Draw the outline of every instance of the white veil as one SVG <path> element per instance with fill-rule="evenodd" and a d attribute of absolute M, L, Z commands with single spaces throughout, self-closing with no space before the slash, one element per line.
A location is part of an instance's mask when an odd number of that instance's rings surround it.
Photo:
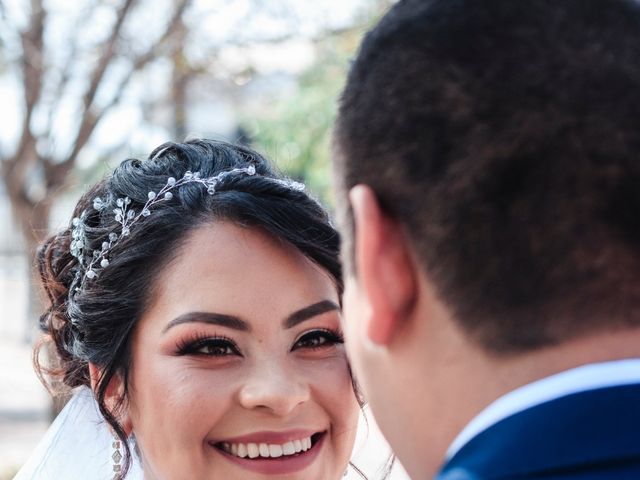
<path fill-rule="evenodd" d="M 82 386 L 75 393 L 72 398 L 52 424 L 30 457 L 13 480 L 74 480 L 79 479 L 110 480 L 114 478 L 112 455 L 114 451 L 112 445 L 114 438 L 100 412 L 90 389 Z M 388 455 L 388 449 L 372 418 L 365 422 L 361 421 L 354 453 L 356 465 L 362 466 L 367 474 L 375 476 L 380 459 Z M 125 480 L 143 480 L 143 473 L 137 456 L 133 451 L 133 444 L 129 443 L 132 449 L 132 463 Z M 397 467 L 391 478 L 408 479 Z M 353 469 L 349 469 L 345 479 L 360 479 Z"/>
<path fill-rule="evenodd" d="M 90 388 L 83 387 L 78 389 L 59 415 L 51 425 L 31 456 L 14 478 L 14 480 L 38 480 L 83 479 L 110 480 L 114 478 L 112 455 L 114 451 L 112 445 L 114 438 L 100 413 Z M 137 456 L 133 453 L 131 467 L 125 480 L 143 480 L 143 474 Z"/>

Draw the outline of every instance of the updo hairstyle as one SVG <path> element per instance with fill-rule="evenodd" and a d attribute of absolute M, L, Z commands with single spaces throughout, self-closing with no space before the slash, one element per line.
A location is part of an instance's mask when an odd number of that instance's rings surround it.
<path fill-rule="evenodd" d="M 287 186 L 283 178 L 265 158 L 249 148 L 211 140 L 195 140 L 184 143 L 166 143 L 155 149 L 146 160 L 129 159 L 122 162 L 110 176 L 100 181 L 82 196 L 75 208 L 73 218 L 83 217 L 84 266 L 90 262 L 92 253 L 100 250 L 104 241 L 121 226 L 114 217 L 118 199 L 130 198 L 130 208 L 139 211 L 148 199 L 149 192 L 158 192 L 171 177 L 181 179 L 188 172 L 199 172 L 204 179 L 235 168 L 255 167 L 255 175 L 228 175 L 211 196 L 202 184 L 190 183 L 175 188 L 172 199 L 155 205 L 150 215 L 141 218 L 110 252 L 108 267 L 101 269 L 96 277 L 79 283 L 78 278 L 86 273 L 71 251 L 74 227 L 73 222 L 63 231 L 49 238 L 40 248 L 37 257 L 39 272 L 51 304 L 40 318 L 40 327 L 55 350 L 54 368 L 47 368 L 36 359 L 36 368 L 70 389 L 81 386 L 91 387 L 88 364 L 94 363 L 102 373 L 93 391 L 101 413 L 125 447 L 123 478 L 130 464 L 130 450 L 116 412 L 105 406 L 105 392 L 114 375 L 122 376 L 124 391 L 119 407 L 126 398 L 131 356 L 132 334 L 152 295 L 157 277 L 192 231 L 210 222 L 227 221 L 243 227 L 259 229 L 293 246 L 330 275 L 341 293 L 342 281 L 339 260 L 339 238 L 323 208 L 304 191 Z M 104 205 L 99 209 L 93 208 L 97 197 Z"/>

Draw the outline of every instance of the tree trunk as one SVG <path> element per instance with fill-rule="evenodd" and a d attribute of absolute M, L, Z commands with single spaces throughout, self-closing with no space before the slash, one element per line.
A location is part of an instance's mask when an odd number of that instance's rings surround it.
<path fill-rule="evenodd" d="M 13 211 L 16 220 L 21 229 L 25 243 L 23 247 L 28 259 L 29 278 L 30 283 L 27 314 L 28 328 L 31 333 L 36 332 L 36 336 L 40 333 L 38 327 L 39 316 L 48 308 L 49 302 L 41 282 L 36 262 L 37 250 L 47 238 L 49 234 L 49 223 L 51 208 L 57 196 L 49 193 L 42 201 L 35 203 L 28 202 L 25 197 L 17 201 L 12 201 Z M 69 397 L 64 394 L 53 396 L 49 411 L 51 420 L 55 419 L 67 402 Z M 50 345 L 42 351 L 43 360 L 48 367 L 56 367 L 56 354 Z M 60 384 L 52 378 L 51 382 L 52 392 L 63 391 Z"/>

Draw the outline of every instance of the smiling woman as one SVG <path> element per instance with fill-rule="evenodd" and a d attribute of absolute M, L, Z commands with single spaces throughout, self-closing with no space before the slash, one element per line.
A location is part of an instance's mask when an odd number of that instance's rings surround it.
<path fill-rule="evenodd" d="M 157 287 L 133 337 L 127 427 L 134 431 L 141 450 L 144 469 L 154 478 L 161 478 L 171 471 L 175 479 L 187 472 L 194 478 L 251 478 L 272 474 L 299 474 L 300 478 L 337 479 L 344 471 L 353 443 L 358 410 L 343 350 L 336 284 L 327 272 L 304 256 L 297 249 L 257 229 L 249 229 L 226 222 L 217 222 L 194 230 L 176 254 L 176 258 L 159 274 Z"/>
<path fill-rule="evenodd" d="M 339 301 L 342 287 L 338 259 L 338 238 L 323 209 L 304 192 L 301 185 L 278 176 L 264 158 L 249 149 L 218 142 L 201 140 L 180 144 L 164 144 L 143 161 L 125 160 L 108 179 L 101 181 L 80 200 L 68 229 L 50 239 L 40 250 L 39 265 L 52 304 L 40 323 L 57 350 L 58 375 L 68 388 L 91 389 L 101 414 L 118 440 L 99 458 L 81 458 L 83 449 L 63 442 L 50 441 L 16 478 L 42 478 L 43 471 L 62 479 L 51 459 L 73 456 L 73 464 L 101 465 L 112 457 L 117 478 L 124 478 L 132 465 L 140 465 L 145 479 L 226 479 L 269 478 L 336 480 L 345 472 L 355 438 L 359 404 L 343 348 Z M 78 411 L 76 400 L 87 395 L 79 393 L 62 414 L 61 426 Z M 58 431 L 49 438 L 63 438 Z"/>

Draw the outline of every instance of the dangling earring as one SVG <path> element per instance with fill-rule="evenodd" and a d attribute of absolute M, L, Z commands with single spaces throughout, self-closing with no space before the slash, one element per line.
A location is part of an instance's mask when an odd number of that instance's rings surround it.
<path fill-rule="evenodd" d="M 120 475 L 122 467 L 120 463 L 122 459 L 122 455 L 120 451 L 121 442 L 116 439 L 112 444 L 114 451 L 111 457 L 114 462 L 113 468 L 114 474 L 114 480 L 120 480 Z"/>
<path fill-rule="evenodd" d="M 368 478 L 367 477 L 355 464 L 350 461 L 349 461 L 347 465 L 347 467 L 343 475 L 343 477 L 347 477 L 349 470 L 349 468 L 352 468 L 355 472 L 357 474 L 363 479 L 365 480 Z"/>

